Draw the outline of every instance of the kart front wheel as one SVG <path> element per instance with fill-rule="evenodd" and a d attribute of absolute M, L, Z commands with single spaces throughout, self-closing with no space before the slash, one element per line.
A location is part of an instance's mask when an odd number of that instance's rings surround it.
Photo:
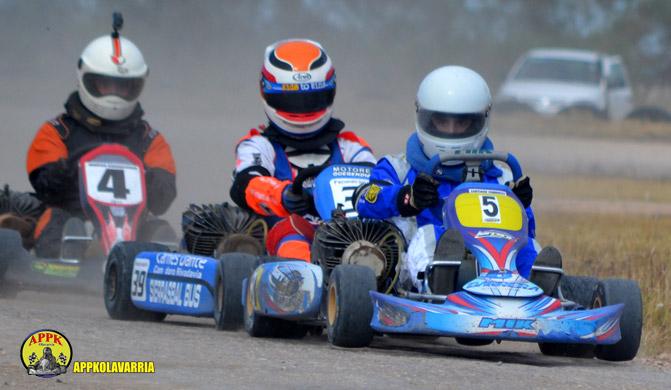
<path fill-rule="evenodd" d="M 104 291 L 104 300 L 106 309 L 111 318 L 122 320 L 139 320 L 159 322 L 165 318 L 167 314 L 143 310 L 138 308 L 133 304 L 130 296 L 133 267 L 136 256 L 141 252 L 147 251 L 158 252 L 165 252 L 169 249 L 163 245 L 152 243 L 130 242 L 122 242 L 117 244 L 111 249 L 105 268 L 103 285 Z"/>
<path fill-rule="evenodd" d="M 242 286 L 243 279 L 249 277 L 259 263 L 258 257 L 242 253 L 229 253 L 219 256 L 219 270 L 215 285 L 215 297 L 214 318 L 217 330 L 235 330 L 243 325 Z"/>
<path fill-rule="evenodd" d="M 582 276 L 564 275 L 560 281 L 560 289 L 563 297 L 568 300 L 572 301 L 585 308 L 591 308 L 593 295 L 599 283 L 598 279 L 592 277 Z M 539 343 L 539 349 L 544 355 L 553 356 L 561 356 L 579 358 L 589 358 L 593 357 L 594 351 L 594 345 L 590 344 L 568 343 Z"/>
<path fill-rule="evenodd" d="M 603 360 L 614 361 L 625 361 L 632 360 L 636 355 L 640 345 L 641 334 L 642 330 L 642 298 L 640 288 L 637 282 L 632 280 L 618 279 L 607 279 L 600 282 L 594 293 L 592 307 L 596 308 L 620 303 L 624 303 L 624 309 L 620 321 L 620 326 L 621 340 L 615 344 L 609 345 L 600 345 L 596 347 L 595 352 L 596 357 Z"/>
<path fill-rule="evenodd" d="M 331 344 L 342 347 L 365 347 L 371 343 L 373 336 L 373 330 L 370 325 L 373 313 L 373 307 L 369 291 L 378 289 L 375 274 L 371 268 L 363 266 L 340 264 L 331 273 L 329 281 L 327 303 L 327 323 L 328 339 Z"/>

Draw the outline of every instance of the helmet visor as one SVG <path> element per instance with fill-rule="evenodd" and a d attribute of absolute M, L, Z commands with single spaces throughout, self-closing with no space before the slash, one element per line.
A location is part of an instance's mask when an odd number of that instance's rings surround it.
<path fill-rule="evenodd" d="M 468 138 L 476 135 L 482 131 L 486 122 L 487 113 L 456 114 L 439 112 L 423 109 L 419 109 L 417 113 L 417 124 L 421 130 L 428 134 L 439 138 L 448 139 L 459 139 Z"/>
<path fill-rule="evenodd" d="M 92 73 L 87 73 L 83 75 L 83 82 L 84 86 L 89 93 L 96 98 L 113 95 L 121 98 L 127 101 L 132 101 L 138 98 L 143 88 L 144 82 L 144 78 L 126 78 L 110 76 Z"/>
<path fill-rule="evenodd" d="M 335 88 L 308 91 L 304 92 L 277 92 L 271 93 L 263 92 L 263 97 L 268 105 L 276 110 L 292 113 L 310 113 L 325 110 L 333 104 L 335 96 Z"/>

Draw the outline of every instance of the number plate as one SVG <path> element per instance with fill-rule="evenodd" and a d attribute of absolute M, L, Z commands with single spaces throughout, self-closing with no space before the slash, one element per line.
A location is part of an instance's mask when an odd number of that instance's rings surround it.
<path fill-rule="evenodd" d="M 524 211 L 513 198 L 501 193 L 492 192 L 481 193 L 467 193 L 459 194 L 455 201 L 455 207 L 459 223 L 465 227 L 472 228 L 492 228 L 513 231 L 518 231 L 522 228 Z"/>
<path fill-rule="evenodd" d="M 142 202 L 144 197 L 143 193 L 141 173 L 139 168 L 129 162 L 105 162 L 99 158 L 85 163 L 84 170 L 87 185 L 86 190 L 89 197 L 100 203 L 122 206 L 130 206 L 138 204 Z"/>
<path fill-rule="evenodd" d="M 149 270 L 149 266 L 150 260 L 141 258 L 136 258 L 134 262 L 131 284 L 131 290 L 130 294 L 133 301 L 146 301 L 146 285 L 147 275 Z"/>
<path fill-rule="evenodd" d="M 348 218 L 355 217 L 359 214 L 354 209 L 352 197 L 355 189 L 363 184 L 368 183 L 368 179 L 342 178 L 335 178 L 330 181 L 331 193 L 333 194 L 334 210 L 340 203 Z"/>

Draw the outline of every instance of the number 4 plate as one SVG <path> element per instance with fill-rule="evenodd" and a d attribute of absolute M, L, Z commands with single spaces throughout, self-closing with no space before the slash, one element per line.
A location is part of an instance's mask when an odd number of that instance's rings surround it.
<path fill-rule="evenodd" d="M 98 202 L 111 205 L 126 206 L 136 205 L 142 202 L 143 198 L 141 173 L 138 167 L 130 163 L 125 163 L 117 162 L 111 163 L 94 160 L 85 163 L 84 171 L 86 176 L 86 190 L 89 197 Z"/>

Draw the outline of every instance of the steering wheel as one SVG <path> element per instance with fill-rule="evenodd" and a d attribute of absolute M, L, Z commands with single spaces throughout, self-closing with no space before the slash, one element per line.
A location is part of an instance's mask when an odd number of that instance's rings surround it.
<path fill-rule="evenodd" d="M 301 169 L 297 176 L 295 178 L 292 185 L 291 190 L 293 194 L 297 195 L 302 196 L 304 192 L 303 183 L 309 178 L 313 178 L 319 175 L 328 165 L 328 164 L 317 166 L 311 166 Z"/>
<path fill-rule="evenodd" d="M 438 161 L 433 167 L 433 173 L 438 169 L 440 165 L 446 162 L 457 161 L 463 161 L 466 165 L 465 169 L 475 166 L 479 166 L 483 161 L 492 160 L 503 162 L 510 168 L 515 181 L 519 180 L 522 176 L 522 169 L 517 159 L 513 154 L 506 152 L 481 152 L 471 153 L 468 152 L 464 153 L 441 155 L 440 161 Z"/>

